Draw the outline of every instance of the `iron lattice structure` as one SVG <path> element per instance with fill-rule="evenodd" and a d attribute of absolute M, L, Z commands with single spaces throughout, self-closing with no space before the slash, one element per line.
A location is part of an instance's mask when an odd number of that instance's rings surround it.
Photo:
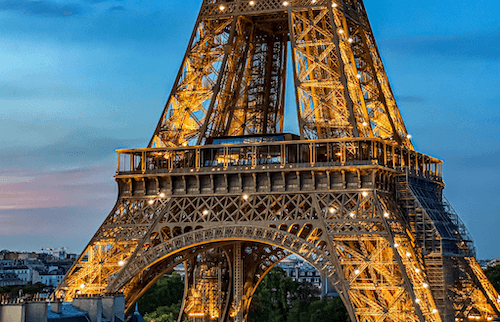
<path fill-rule="evenodd" d="M 253 295 L 260 281 L 273 266 L 291 253 L 299 255 L 321 272 L 338 291 L 353 321 L 490 321 L 499 315 L 500 299 L 474 259 L 474 246 L 464 226 L 442 194 L 444 187 L 440 160 L 415 152 L 391 91 L 362 1 L 300 0 L 204 0 L 181 67 L 166 105 L 148 148 L 118 151 L 118 170 L 115 177 L 119 187 L 117 203 L 57 289 L 55 294 L 68 300 L 76 297 L 124 291 L 128 308 L 161 276 L 183 262 L 186 271 L 184 300 L 180 317 L 198 321 L 245 321 Z M 289 51 L 291 55 L 300 136 L 283 133 L 285 89 Z"/>

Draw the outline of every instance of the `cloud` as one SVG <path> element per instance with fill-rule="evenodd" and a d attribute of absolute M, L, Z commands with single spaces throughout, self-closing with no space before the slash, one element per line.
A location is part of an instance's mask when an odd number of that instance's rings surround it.
<path fill-rule="evenodd" d="M 463 171 L 471 170 L 470 169 L 471 164 L 473 164 L 475 170 L 482 170 L 491 171 L 490 175 L 484 175 L 489 181 L 492 177 L 496 177 L 498 172 L 496 169 L 498 169 L 498 161 L 500 158 L 500 149 L 497 147 L 491 147 L 488 151 L 471 155 L 470 153 L 468 154 L 460 153 L 452 158 L 447 162 Z"/>
<path fill-rule="evenodd" d="M 471 34 L 455 36 L 420 36 L 380 41 L 381 46 L 390 50 L 404 54 L 436 54 L 446 56 L 471 57 L 494 59 L 500 59 L 500 31 L 491 31 L 478 34 Z"/>
<path fill-rule="evenodd" d="M 3 209 L 17 209 L 84 206 L 94 209 L 107 208 L 116 198 L 116 185 L 113 181 L 114 165 L 94 165 L 89 167 L 66 170 L 57 168 L 49 170 L 13 168 L 0 171 L 0 178 L 4 181 L 0 185 L 0 204 Z"/>
<path fill-rule="evenodd" d="M 71 16 L 80 13 L 80 7 L 73 5 L 61 5 L 43 1 L 15 0 L 4 0 L 0 2 L 0 10 L 9 11 L 20 11 L 27 15 L 37 16 L 56 17 Z"/>
<path fill-rule="evenodd" d="M 38 95 L 39 93 L 38 91 L 32 88 L 28 88 L 28 87 L 2 81 L 1 83 L 0 81 L 0 97 L 3 97 L 4 99 L 9 98 L 25 98 L 34 97 Z"/>
<path fill-rule="evenodd" d="M 125 7 L 123 6 L 114 6 L 110 8 L 110 11 L 121 11 L 125 10 Z"/>
<path fill-rule="evenodd" d="M 6 148 L 0 148 L 0 167 L 7 168 L 13 165 L 29 168 L 36 167 L 40 169 L 41 165 L 48 167 L 59 167 L 62 165 L 72 165 L 94 163 L 115 156 L 115 150 L 122 147 L 130 147 L 143 145 L 147 143 L 142 139 L 124 139 L 114 138 L 100 132 L 99 130 L 78 128 L 54 142 L 47 144 L 40 144 L 36 147 L 14 146 Z"/>
<path fill-rule="evenodd" d="M 61 207 L 43 208 L 21 209 L 0 210 L 0 236 L 15 236 L 19 235 L 42 236 L 48 236 L 55 235 L 68 238 L 84 235 L 91 236 L 105 219 L 107 214 L 112 210 L 112 206 L 107 210 L 97 210 L 81 206 L 83 207 Z"/>

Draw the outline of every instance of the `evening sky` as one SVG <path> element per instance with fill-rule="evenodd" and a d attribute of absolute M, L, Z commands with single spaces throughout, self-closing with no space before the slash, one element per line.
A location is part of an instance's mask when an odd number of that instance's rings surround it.
<path fill-rule="evenodd" d="M 42 248 L 68 247 L 70 252 L 80 253 L 114 205 L 117 193 L 113 178 L 116 164 L 115 148 L 146 147 L 157 123 L 185 51 L 202 0 L 163 1 L 127 0 L 50 0 L 46 1 L 0 0 L 0 249 L 38 251 Z M 499 231 L 500 227 L 500 134 L 499 84 L 500 66 L 500 2 L 493 0 L 428 0 L 412 1 L 390 0 L 366 0 L 365 4 L 399 107 L 417 150 L 444 160 L 445 194 L 468 227 L 476 242 L 479 258 L 500 257 Z M 295 109 L 292 90 L 288 90 L 286 109 L 292 114 Z M 285 130 L 297 132 L 295 118 L 286 119 Z"/>

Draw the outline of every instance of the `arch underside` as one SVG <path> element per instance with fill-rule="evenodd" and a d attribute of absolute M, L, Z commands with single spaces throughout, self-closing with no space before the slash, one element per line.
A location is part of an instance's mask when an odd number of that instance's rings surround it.
<path fill-rule="evenodd" d="M 243 317 L 247 312 L 253 292 L 262 276 L 287 253 L 295 253 L 310 263 L 336 288 L 354 321 L 441 321 L 428 285 L 425 267 L 418 249 L 413 246 L 411 233 L 405 228 L 404 221 L 389 194 L 375 191 L 351 191 L 332 193 L 251 194 L 246 200 L 239 195 L 184 197 L 148 199 L 133 199 L 121 198 L 78 261 L 70 271 L 58 290 L 70 299 L 77 294 L 125 293 L 128 307 L 160 276 L 175 266 L 202 254 L 208 249 L 240 246 L 257 245 L 271 249 L 271 253 L 258 252 L 260 257 L 254 260 L 255 271 L 243 271 L 241 276 L 253 275 L 253 279 L 242 279 L 241 308 Z M 97 267 L 103 267 L 100 274 L 89 274 Z M 251 268 L 242 256 L 243 270 Z M 227 315 L 226 321 L 235 320 Z"/>

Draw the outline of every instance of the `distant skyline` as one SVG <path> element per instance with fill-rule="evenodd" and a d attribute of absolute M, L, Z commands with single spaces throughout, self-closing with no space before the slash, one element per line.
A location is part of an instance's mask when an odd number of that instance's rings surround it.
<path fill-rule="evenodd" d="M 166 1 L 123 0 L 0 0 L 0 143 L 0 250 L 39 251 L 43 248 L 68 247 L 68 252 L 80 253 L 111 210 L 116 200 L 117 191 L 114 179 L 117 148 L 147 146 L 170 91 L 182 59 L 202 0 Z M 500 90 L 500 3 L 492 0 L 474 1 L 450 0 L 430 1 L 365 0 L 365 4 L 386 70 L 407 128 L 418 151 L 444 160 L 445 194 L 470 231 L 476 243 L 479 258 L 500 257 L 500 161 Z M 294 93 L 288 89 L 286 111 L 295 111 Z M 296 119 L 287 118 L 286 130 L 296 132 Z"/>

